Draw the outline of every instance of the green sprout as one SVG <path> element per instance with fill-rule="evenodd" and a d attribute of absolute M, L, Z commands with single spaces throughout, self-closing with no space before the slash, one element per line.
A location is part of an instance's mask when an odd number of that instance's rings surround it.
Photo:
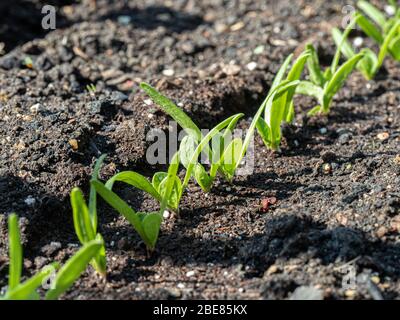
<path fill-rule="evenodd" d="M 167 209 L 168 203 L 175 202 L 175 198 L 181 192 L 177 183 L 177 174 L 179 166 L 179 159 L 178 154 L 175 154 L 169 167 L 168 172 L 160 184 L 159 193 L 146 178 L 134 172 L 121 172 L 113 177 L 104 185 L 96 179 L 91 180 L 91 184 L 106 202 L 128 220 L 140 236 L 149 251 L 153 251 L 157 241 L 164 211 Z M 115 181 L 122 181 L 148 193 L 161 202 L 160 208 L 159 212 L 144 213 L 142 212 L 136 212 L 123 200 L 115 193 L 111 190 Z"/>
<path fill-rule="evenodd" d="M 97 90 L 96 86 L 94 86 L 96 85 L 92 83 L 87 85 L 86 84 L 86 89 L 91 95 L 95 95 Z"/>
<path fill-rule="evenodd" d="M 356 54 L 339 66 L 339 62 L 341 54 L 341 49 L 349 33 L 357 21 L 353 19 L 344 32 L 341 42 L 338 47 L 330 67 L 329 67 L 324 70 L 321 67 L 317 53 L 313 45 L 309 43 L 306 47 L 310 54 L 307 62 L 307 66 L 309 73 L 309 81 L 301 81 L 296 89 L 296 93 L 314 97 L 318 100 L 319 104 L 310 110 L 307 115 L 311 116 L 318 114 L 328 114 L 334 97 L 337 93 L 344 85 L 346 81 L 357 65 L 366 55 L 365 51 Z"/>
<path fill-rule="evenodd" d="M 9 281 L 7 290 L 4 296 L 0 297 L 0 300 L 38 300 L 40 297 L 37 291 L 39 287 L 43 285 L 59 267 L 59 263 L 53 263 L 43 268 L 36 274 L 21 284 L 21 278 L 23 261 L 23 257 L 20 232 L 18 224 L 18 218 L 16 214 L 11 214 L 8 219 L 9 237 Z M 55 276 L 55 280 L 52 284 L 53 286 L 46 294 L 45 299 L 55 299 L 69 288 L 86 268 L 88 263 L 99 250 L 103 244 L 101 241 L 92 241 L 83 246 L 73 257 L 68 260 Z"/>
<path fill-rule="evenodd" d="M 398 61 L 400 61 L 400 6 L 396 4 L 396 1 L 389 1 L 390 4 L 395 11 L 394 17 L 387 18 L 385 14 L 369 2 L 361 0 L 356 4 L 362 13 L 358 13 L 357 22 L 366 35 L 367 35 L 377 43 L 381 48 L 385 46 L 385 51 L 387 51 Z"/>
<path fill-rule="evenodd" d="M 257 129 L 265 145 L 272 150 L 278 150 L 282 139 L 281 128 L 281 124 L 284 122 L 291 123 L 293 120 L 295 115 L 293 98 L 296 90 L 296 84 L 294 84 L 278 97 L 278 91 L 273 90 L 283 83 L 283 79 L 293 57 L 293 53 L 287 57 L 277 74 L 265 101 L 264 118 L 260 117 L 257 123 Z M 288 73 L 286 79 L 286 83 L 294 82 L 299 80 L 303 71 L 306 62 L 310 55 L 310 51 L 304 51 L 298 58 Z"/>
<path fill-rule="evenodd" d="M 70 197 L 73 214 L 73 218 L 75 231 L 82 245 L 94 240 L 104 241 L 101 234 L 97 232 L 97 206 L 96 208 L 97 196 L 96 191 L 91 185 L 89 200 L 89 207 L 87 205 L 82 192 L 79 188 L 74 188 L 71 192 Z M 104 276 L 106 273 L 106 255 L 105 248 L 104 246 L 95 257 L 91 263 L 95 270 L 100 274 Z M 92 175 L 92 180 L 97 181 L 100 169 L 106 155 L 102 155 L 96 162 Z"/>
<path fill-rule="evenodd" d="M 379 30 L 372 31 L 375 26 L 359 13 L 357 13 L 354 18 L 357 23 L 362 26 L 364 30 L 370 30 L 369 35 L 375 34 L 381 38 L 380 45 L 380 49 L 377 56 L 370 48 L 365 48 L 360 51 L 364 53 L 364 56 L 357 65 L 357 69 L 362 73 L 367 80 L 372 80 L 381 67 L 388 52 L 392 53 L 395 58 L 400 60 L 400 37 L 396 40 L 400 26 L 400 19 L 395 23 L 392 26 L 387 34 L 382 37 Z M 347 39 L 348 33 L 342 34 L 337 28 L 333 28 L 332 33 L 335 42 L 343 55 L 348 59 L 353 58 L 356 54 L 351 45 Z"/>
<path fill-rule="evenodd" d="M 141 87 L 160 108 L 169 115 L 185 130 L 188 135 L 182 140 L 179 150 L 181 161 L 185 168 L 187 169 L 184 181 L 181 189 L 185 189 L 191 177 L 193 176 L 202 189 L 206 192 L 210 190 L 218 172 L 230 183 L 237 170 L 246 154 L 258 122 L 266 108 L 269 108 L 274 101 L 287 93 L 299 83 L 295 81 L 285 80 L 278 84 L 271 90 L 271 94 L 266 98 L 256 114 L 244 139 L 236 138 L 232 139 L 232 131 L 243 114 L 238 114 L 230 117 L 222 122 L 214 128 L 204 137 L 198 127 L 190 118 L 190 117 L 179 108 L 169 99 L 161 94 L 156 89 L 145 83 L 141 83 Z M 203 165 L 198 162 L 198 158 L 203 151 L 210 162 L 210 170 L 208 174 Z M 208 146 L 211 141 L 212 147 Z M 224 130 L 223 134 L 220 130 Z"/>

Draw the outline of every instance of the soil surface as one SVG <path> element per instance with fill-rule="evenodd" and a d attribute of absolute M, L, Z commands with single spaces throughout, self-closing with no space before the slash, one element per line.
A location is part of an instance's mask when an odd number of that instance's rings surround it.
<path fill-rule="evenodd" d="M 202 128 L 210 128 L 229 115 L 242 111 L 246 116 L 239 126 L 246 129 L 283 59 L 291 52 L 300 53 L 307 41 L 318 46 L 322 62 L 329 63 L 334 51 L 329 29 L 339 26 L 343 18 L 342 8 L 350 1 L 269 1 L 175 0 L 117 1 L 113 0 L 53 1 L 57 9 L 57 30 L 40 29 L 42 1 L 18 1 L 0 9 L 7 18 L 0 23 L 0 128 L 0 287 L 5 286 L 8 269 L 7 244 L 7 215 L 18 212 L 24 240 L 24 275 L 29 276 L 51 261 L 64 261 L 76 251 L 79 243 L 73 229 L 69 192 L 76 185 L 87 192 L 92 166 L 101 153 L 109 154 L 100 175 L 105 180 L 120 170 L 134 170 L 149 176 L 160 168 L 146 162 L 147 134 L 153 127 L 168 131 L 168 117 L 149 101 L 137 85 L 147 80 L 185 109 Z M 182 200 L 181 218 L 172 215 L 164 221 L 156 250 L 149 258 L 143 244 L 129 223 L 104 203 L 99 203 L 99 227 L 107 246 L 108 276 L 101 280 L 90 267 L 63 298 L 68 299 L 271 299 L 301 298 L 342 299 L 400 299 L 400 66 L 389 59 L 375 81 L 368 82 L 355 72 L 335 100 L 329 117 L 305 118 L 305 114 L 316 102 L 304 97 L 296 98 L 296 124 L 284 128 L 285 138 L 280 152 L 270 153 L 256 137 L 254 173 L 236 177 L 231 185 L 219 179 L 209 194 L 205 194 L 194 184 L 190 185 Z M 119 183 L 116 191 L 138 211 L 157 211 L 157 203 L 145 195 Z M 352 270 L 357 277 L 353 290 L 343 285 Z M 274 196 L 278 201 L 262 211 L 262 201 Z M 95 92 L 86 89 L 95 84 Z"/>

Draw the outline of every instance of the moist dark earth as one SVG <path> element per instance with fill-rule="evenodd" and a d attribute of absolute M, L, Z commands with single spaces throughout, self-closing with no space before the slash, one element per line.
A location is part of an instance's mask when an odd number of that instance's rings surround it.
<path fill-rule="evenodd" d="M 87 192 L 93 164 L 101 153 L 109 154 L 100 175 L 103 181 L 121 170 L 134 170 L 149 177 L 164 166 L 150 166 L 146 160 L 146 135 L 153 127 L 168 131 L 168 117 L 149 101 L 138 85 L 142 81 L 150 82 L 179 105 L 203 128 L 210 128 L 233 113 L 242 112 L 246 115 L 239 127 L 247 128 L 284 58 L 291 53 L 300 54 L 306 42 L 313 42 L 318 48 L 321 61 L 328 65 L 334 52 L 329 29 L 340 25 L 344 15 L 341 8 L 352 1 L 266 1 L 178 0 L 114 1 L 110 0 L 52 1 L 57 9 L 57 30 L 43 30 L 40 26 L 44 1 L 11 1 L 0 8 L 5 19 L 0 22 L 0 228 L 0 287 L 6 286 L 8 269 L 7 216 L 14 211 L 19 214 L 24 246 L 24 276 L 29 277 L 46 264 L 55 260 L 64 262 L 77 250 L 79 243 L 73 229 L 69 192 L 75 185 Z M 90 267 L 62 298 L 67 299 L 305 299 L 400 299 L 400 65 L 388 58 L 376 79 L 369 82 L 355 72 L 335 100 L 329 117 L 306 118 L 305 113 L 316 104 L 312 99 L 296 97 L 296 122 L 285 127 L 281 152 L 267 151 L 258 135 L 255 140 L 254 173 L 236 177 L 231 185 L 218 179 L 210 193 L 205 194 L 192 182 L 182 200 L 180 218 L 173 215 L 164 220 L 156 251 L 148 257 L 144 245 L 129 223 L 101 201 L 98 208 L 99 228 L 106 242 L 108 263 L 106 279 L 99 278 Z M 157 211 L 157 202 L 121 183 L 115 190 L 138 211 Z M 262 210 L 262 201 L 269 197 L 277 198 L 276 204 Z M 355 286 L 345 286 L 350 271 L 356 273 Z M 89 84 L 95 84 L 95 92 L 86 89 Z M 352 36 L 363 36 L 359 31 Z"/>

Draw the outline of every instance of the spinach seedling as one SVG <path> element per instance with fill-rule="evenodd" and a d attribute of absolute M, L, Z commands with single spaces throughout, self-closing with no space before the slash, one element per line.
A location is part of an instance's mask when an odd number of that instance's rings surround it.
<path fill-rule="evenodd" d="M 292 123 L 295 114 L 293 98 L 296 90 L 296 85 L 293 85 L 286 90 L 282 95 L 276 96 L 278 92 L 273 90 L 283 83 L 283 79 L 294 55 L 290 54 L 286 59 L 277 74 L 273 82 L 270 90 L 264 102 L 265 106 L 264 113 L 264 118 L 260 117 L 257 123 L 257 129 L 265 145 L 272 150 L 276 150 L 279 148 L 281 141 L 281 126 L 283 122 Z M 288 73 L 286 80 L 288 83 L 299 80 L 304 69 L 305 63 L 310 55 L 310 51 L 304 51 L 298 58 Z"/>
<path fill-rule="evenodd" d="M 393 46 L 393 39 L 394 41 L 400 27 L 400 19 L 395 23 L 394 23 L 388 33 L 382 39 L 378 56 L 369 48 L 365 48 L 360 51 L 364 53 L 364 56 L 357 65 L 357 69 L 362 73 L 367 80 L 372 80 L 381 67 L 388 52 L 394 52 L 400 56 L 400 37 L 398 43 L 399 47 L 394 51 L 389 49 Z M 348 33 L 342 34 L 337 28 L 333 28 L 332 33 L 335 42 L 343 55 L 348 59 L 353 58 L 356 54 L 350 43 L 347 39 Z M 358 12 L 353 19 L 359 24 L 365 26 L 368 20 Z"/>
<path fill-rule="evenodd" d="M 79 188 L 75 188 L 71 191 L 70 198 L 73 214 L 74 228 L 80 242 L 83 245 L 91 241 L 96 240 L 103 241 L 101 234 L 97 232 L 97 207 L 96 203 L 97 201 L 96 197 L 97 197 L 96 191 L 91 185 L 89 200 L 89 207 L 87 205 L 82 192 Z M 103 247 L 91 263 L 95 270 L 100 274 L 104 276 L 106 273 L 106 253 L 104 245 Z M 98 179 L 99 171 L 106 155 L 102 155 L 97 161 L 94 168 L 91 179 L 97 181 Z"/>
<path fill-rule="evenodd" d="M 338 47 L 333 60 L 331 66 L 323 70 L 320 64 L 316 50 L 312 44 L 308 44 L 306 47 L 310 54 L 307 62 L 307 66 L 309 73 L 309 81 L 301 81 L 296 89 L 296 93 L 314 97 L 318 100 L 319 104 L 308 112 L 309 117 L 316 114 L 328 114 L 334 97 L 343 86 L 350 75 L 357 65 L 365 56 L 365 52 L 361 52 L 356 54 L 345 62 L 339 67 L 339 61 L 341 54 L 341 46 Z M 348 33 L 354 25 L 355 21 L 353 21 L 346 29 L 343 38 L 343 42 Z"/>
<path fill-rule="evenodd" d="M 54 280 L 53 287 L 46 293 L 45 298 L 47 300 L 53 300 L 58 299 L 59 296 L 68 290 L 86 269 L 90 262 L 93 261 L 104 248 L 104 242 L 101 240 L 93 240 L 84 244 L 60 269 L 57 273 Z"/>
<path fill-rule="evenodd" d="M 141 83 L 141 87 L 149 96 L 162 110 L 168 114 L 185 130 L 188 135 L 182 141 L 179 150 L 182 163 L 187 169 L 184 181 L 182 185 L 184 190 L 192 175 L 204 191 L 209 191 L 218 172 L 230 182 L 246 153 L 255 129 L 256 125 L 264 110 L 274 98 L 282 95 L 298 84 L 293 81 L 285 81 L 273 88 L 271 96 L 267 98 L 261 106 L 248 131 L 243 141 L 240 138 L 228 139 L 232 137 L 232 131 L 243 114 L 237 114 L 227 119 L 214 128 L 204 138 L 198 126 L 190 119 L 190 117 L 179 108 L 169 99 L 161 94 L 156 89 L 145 83 Z M 208 174 L 203 165 L 198 162 L 198 158 L 203 151 L 206 154 L 210 163 L 210 170 Z M 208 146 L 212 139 L 212 147 Z"/>
<path fill-rule="evenodd" d="M 18 218 L 16 214 L 11 214 L 8 219 L 9 231 L 9 282 L 7 290 L 4 296 L 0 297 L 0 300 L 36 300 L 40 299 L 37 289 L 50 279 L 52 275 L 59 269 L 59 263 L 53 263 L 47 266 L 26 281 L 21 283 L 21 279 L 23 260 L 22 247 L 20 238 L 20 232 L 18 224 Z M 102 242 L 96 240 L 86 244 L 71 258 L 65 264 L 56 275 L 54 282 L 51 283 L 52 288 L 46 294 L 45 299 L 56 298 L 67 290 L 86 268 L 90 260 L 96 255 L 103 245 Z"/>
<path fill-rule="evenodd" d="M 381 48 L 385 46 L 385 51 L 389 52 L 397 61 L 400 61 L 400 6 L 396 4 L 396 1 L 388 1 L 395 12 L 394 16 L 389 18 L 381 11 L 376 7 L 367 1 L 361 0 L 357 2 L 357 6 L 362 13 L 358 13 L 357 22 L 366 35 L 375 41 Z"/>
<path fill-rule="evenodd" d="M 180 192 L 176 189 L 176 179 L 179 166 L 179 159 L 178 154 L 175 154 L 169 167 L 165 182 L 159 194 L 146 178 L 134 172 L 123 172 L 118 174 L 109 180 L 105 185 L 97 180 L 92 180 L 91 184 L 106 202 L 128 220 L 136 231 L 140 236 L 149 251 L 153 251 L 157 241 L 164 212 L 170 202 L 173 192 Z M 160 208 L 159 212 L 144 213 L 142 212 L 135 212 L 127 203 L 111 190 L 115 181 L 122 181 L 142 190 L 147 192 L 161 202 Z"/>

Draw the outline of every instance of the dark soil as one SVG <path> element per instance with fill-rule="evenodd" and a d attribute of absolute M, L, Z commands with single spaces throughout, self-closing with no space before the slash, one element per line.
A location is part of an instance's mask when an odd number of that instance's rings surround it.
<path fill-rule="evenodd" d="M 247 116 L 239 125 L 246 128 L 284 58 L 291 52 L 299 53 L 307 41 L 317 44 L 323 61 L 329 62 L 334 52 L 329 29 L 340 24 L 345 1 L 221 1 L 217 0 L 135 1 L 56 1 L 59 16 L 57 29 L 46 33 L 39 29 L 41 1 L 19 1 L 6 9 L 8 18 L 0 22 L 0 41 L 4 42 L 0 66 L 0 286 L 6 285 L 7 265 L 7 215 L 13 211 L 19 213 L 23 233 L 26 277 L 52 260 L 65 261 L 79 245 L 73 227 L 68 195 L 73 186 L 80 186 L 87 192 L 93 162 L 101 153 L 109 154 L 100 176 L 104 180 L 120 170 L 135 170 L 149 176 L 158 169 L 146 163 L 146 135 L 153 127 L 168 131 L 168 119 L 138 88 L 139 81 L 149 81 L 182 106 L 202 128 L 209 128 L 228 116 L 241 111 Z M 296 100 L 297 115 L 295 125 L 285 128 L 282 152 L 272 153 L 256 138 L 255 168 L 252 175 L 236 177 L 232 185 L 219 180 L 208 195 L 192 184 L 183 198 L 181 219 L 173 216 L 165 220 L 155 254 L 149 257 L 138 236 L 126 221 L 101 201 L 99 205 L 100 230 L 107 244 L 108 270 L 107 280 L 99 279 L 90 268 L 63 298 L 70 299 L 289 299 L 295 290 L 297 298 L 306 292 L 328 299 L 400 299 L 400 66 L 388 59 L 376 80 L 368 83 L 356 72 L 336 99 L 329 116 L 307 119 L 304 115 L 316 102 L 302 97 Z M 146 195 L 119 184 L 117 192 L 137 210 L 154 211 L 158 205 Z M 342 284 L 346 265 L 355 267 L 358 280 L 356 290 L 345 290 Z M 276 197 L 277 203 L 261 211 L 262 199 Z M 96 93 L 89 93 L 85 87 L 95 83 Z M 28 56 L 33 60 L 33 67 L 22 62 Z"/>

